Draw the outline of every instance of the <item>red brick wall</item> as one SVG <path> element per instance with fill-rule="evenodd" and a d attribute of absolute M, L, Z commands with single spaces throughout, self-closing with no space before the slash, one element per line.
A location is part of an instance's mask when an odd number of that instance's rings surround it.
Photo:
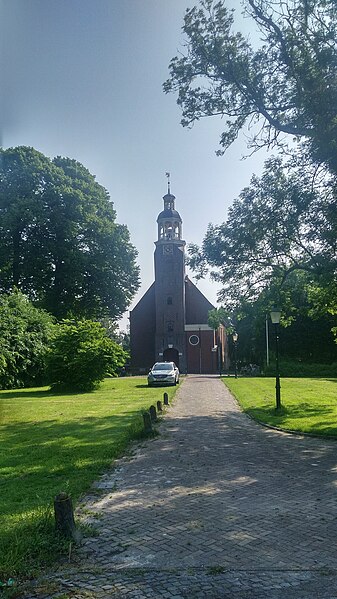
<path fill-rule="evenodd" d="M 214 374 L 218 372 L 217 363 L 217 353 L 212 351 L 214 344 L 214 334 L 212 330 L 204 330 L 195 329 L 195 330 L 186 332 L 187 360 L 188 367 L 187 368 L 188 373 L 203 374 Z M 198 345 L 191 345 L 189 341 L 191 335 L 196 335 L 199 337 L 199 341 Z"/>

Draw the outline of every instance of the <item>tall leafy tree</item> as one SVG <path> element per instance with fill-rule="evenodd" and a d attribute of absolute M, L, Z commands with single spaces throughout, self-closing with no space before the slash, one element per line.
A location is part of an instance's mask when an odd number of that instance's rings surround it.
<path fill-rule="evenodd" d="M 316 299 L 312 296 L 310 275 L 305 271 L 293 270 L 282 285 L 272 284 L 269 288 L 265 288 L 254 301 L 242 301 L 239 307 L 235 310 L 233 315 L 239 335 L 239 358 L 245 362 L 255 362 L 261 365 L 266 361 L 266 318 L 268 322 L 271 361 L 275 351 L 274 332 L 270 322 L 270 311 L 276 302 L 282 311 L 281 320 L 282 330 L 280 334 L 280 353 L 283 361 L 290 360 L 294 365 L 300 363 L 336 363 L 337 357 L 337 348 L 332 330 L 333 326 L 336 322 L 336 317 L 325 309 L 320 312 L 317 309 Z"/>
<path fill-rule="evenodd" d="M 226 222 L 216 226 L 210 225 L 201 248 L 190 246 L 190 264 L 200 277 L 210 270 L 212 277 L 223 283 L 220 296 L 225 308 L 231 312 L 240 336 L 240 354 L 245 360 L 262 362 L 264 351 L 264 321 L 272 306 L 276 304 L 282 309 L 282 323 L 287 330 L 282 334 L 284 355 L 307 361 L 333 361 L 337 358 L 331 331 L 336 324 L 337 307 L 336 303 L 337 237 L 336 219 L 330 218 L 336 202 L 331 187 L 323 182 L 319 188 L 314 189 L 308 173 L 284 166 L 279 158 L 267 161 L 263 175 L 259 178 L 254 176 L 249 187 L 243 190 L 229 210 Z M 319 334 L 320 346 L 316 345 Z"/>
<path fill-rule="evenodd" d="M 225 0 L 200 0 L 199 5 L 186 11 L 183 29 L 186 41 L 185 51 L 170 62 L 170 76 L 164 85 L 165 92 L 176 92 L 181 109 L 183 126 L 190 126 L 203 117 L 221 116 L 225 125 L 218 154 L 222 154 L 236 139 L 242 130 L 246 134 L 249 148 L 255 151 L 262 147 L 284 148 L 290 141 L 292 152 L 296 141 L 301 169 L 274 159 L 267 161 L 262 178 L 253 177 L 249 188 L 244 189 L 229 211 L 227 222 L 209 226 L 201 248 L 190 247 L 190 265 L 201 277 L 210 269 L 212 277 L 223 283 L 221 299 L 226 309 L 247 312 L 267 297 L 283 301 L 290 321 L 296 312 L 285 290 L 299 283 L 310 301 L 306 302 L 293 289 L 292 301 L 303 301 L 307 314 L 297 312 L 296 317 L 302 320 L 314 315 L 325 317 L 331 329 L 332 323 L 327 313 L 336 314 L 337 262 L 337 208 L 336 203 L 337 149 L 337 5 L 335 0 L 242 0 L 241 5 L 252 26 L 250 37 L 238 31 L 234 10 L 227 9 Z M 317 176 L 317 169 L 321 170 L 322 178 Z"/>
<path fill-rule="evenodd" d="M 186 38 L 186 54 L 173 58 L 170 64 L 170 78 L 164 83 L 164 90 L 178 92 L 178 103 L 182 109 L 182 124 L 187 127 L 203 117 L 218 115 L 224 118 L 226 126 L 221 138 L 221 144 L 223 151 L 236 139 L 241 129 L 251 130 L 250 146 L 256 149 L 262 146 L 281 145 L 285 133 L 305 140 L 311 157 L 315 162 L 324 163 L 335 176 L 337 172 L 337 5 L 335 0 L 285 0 L 279 3 L 272 0 L 242 0 L 244 14 L 252 21 L 253 41 L 236 30 L 234 11 L 227 8 L 224 1 L 201 0 L 200 5 L 186 11 L 183 28 Z"/>
<path fill-rule="evenodd" d="M 125 311 L 139 285 L 139 272 L 136 262 L 137 252 L 130 242 L 128 229 L 116 222 L 115 210 L 107 192 L 95 179 L 85 167 L 75 160 L 58 157 L 51 160 L 33 148 L 19 147 L 0 151 L 0 292 L 8 291 L 16 286 L 38 304 L 60 318 L 70 314 L 94 318 L 108 316 L 115 319 Z"/>
<path fill-rule="evenodd" d="M 212 277 L 223 284 L 221 298 L 227 308 L 239 307 L 241 301 L 255 300 L 263 289 L 282 284 L 292 271 L 299 270 L 307 272 L 310 279 L 318 284 L 325 286 L 334 280 L 337 272 L 337 225 L 336 217 L 332 218 L 335 205 L 335 199 L 330 187 L 323 185 L 318 189 L 313 188 L 310 174 L 293 168 L 286 168 L 279 159 L 272 158 L 266 163 L 264 173 L 260 178 L 253 176 L 249 186 L 242 191 L 238 199 L 234 201 L 228 212 L 228 219 L 222 224 L 209 226 L 201 248 L 190 246 L 190 266 L 202 276 L 210 268 Z"/>

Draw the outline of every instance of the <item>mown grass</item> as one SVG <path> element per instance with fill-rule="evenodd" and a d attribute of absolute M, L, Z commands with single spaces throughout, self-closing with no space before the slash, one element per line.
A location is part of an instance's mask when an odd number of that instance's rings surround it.
<path fill-rule="evenodd" d="M 176 388 L 148 388 L 145 379 L 137 378 L 120 379 L 106 379 L 96 392 L 85 394 L 55 394 L 44 388 L 4 391 L 0 393 L 0 581 L 12 577 L 35 574 L 39 568 L 49 562 L 64 548 L 63 543 L 54 533 L 53 510 L 53 499 L 61 490 L 71 493 L 74 503 L 112 462 L 125 451 L 131 439 L 141 437 L 143 428 L 142 411 L 163 397 L 163 390 L 172 398 Z"/>
<path fill-rule="evenodd" d="M 276 426 L 287 430 L 337 438 L 337 378 L 281 378 L 281 410 L 277 413 L 275 402 L 275 378 L 261 378 L 227 378 L 223 380 L 238 401 L 243 410 L 255 419 L 272 426 Z"/>

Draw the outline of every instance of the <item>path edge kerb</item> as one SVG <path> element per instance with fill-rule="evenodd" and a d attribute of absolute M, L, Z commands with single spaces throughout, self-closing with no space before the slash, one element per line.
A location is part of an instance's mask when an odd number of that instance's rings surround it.
<path fill-rule="evenodd" d="M 289 429 L 283 428 L 268 424 L 254 417 L 246 411 L 244 410 L 235 394 L 230 390 L 222 379 L 220 379 L 222 383 L 226 386 L 226 388 L 236 403 L 241 413 L 248 418 L 253 422 L 265 428 L 279 432 L 285 433 L 290 435 L 302 437 L 302 436 L 307 437 L 323 440 L 333 441 L 337 442 L 337 436 L 325 435 L 321 435 L 313 433 L 301 431 L 297 431 Z"/>

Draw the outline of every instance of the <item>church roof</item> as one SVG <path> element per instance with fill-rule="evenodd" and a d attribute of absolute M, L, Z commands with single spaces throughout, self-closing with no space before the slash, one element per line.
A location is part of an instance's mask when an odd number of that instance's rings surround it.
<path fill-rule="evenodd" d="M 168 219 L 172 218 L 181 222 L 182 222 L 182 220 L 179 213 L 175 208 L 175 196 L 170 192 L 170 188 L 168 186 L 168 193 L 163 196 L 164 204 L 164 210 L 158 215 L 157 222 L 162 219 Z"/>
<path fill-rule="evenodd" d="M 172 194 L 171 194 L 169 190 L 168 193 L 163 196 L 163 200 L 166 201 L 174 200 L 173 201 L 177 198 Z"/>
<path fill-rule="evenodd" d="M 190 324 L 201 323 L 208 324 L 208 311 L 214 309 L 214 307 L 204 295 L 190 279 L 187 275 L 185 278 L 185 284 L 186 302 L 185 306 L 186 314 L 185 313 L 186 320 L 186 324 Z"/>
<path fill-rule="evenodd" d="M 173 218 L 174 218 L 182 222 L 182 220 L 178 211 L 174 209 L 165 209 L 158 215 L 157 222 L 162 219 Z"/>

